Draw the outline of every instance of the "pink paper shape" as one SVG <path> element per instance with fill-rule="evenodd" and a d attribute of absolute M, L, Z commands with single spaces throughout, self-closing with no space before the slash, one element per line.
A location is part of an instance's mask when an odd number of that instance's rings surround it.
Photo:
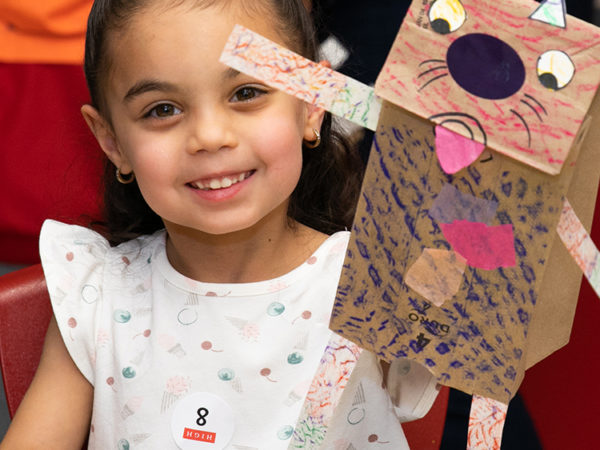
<path fill-rule="evenodd" d="M 452 246 L 455 251 L 465 258 L 470 266 L 487 270 L 492 270 L 502 267 L 512 267 L 516 265 L 513 229 L 512 225 L 489 226 L 484 223 L 464 221 L 455 221 L 451 224 L 439 224 L 446 239 Z"/>
<path fill-rule="evenodd" d="M 437 156 L 443 171 L 449 174 L 453 174 L 468 166 L 479 158 L 485 147 L 483 144 L 467 138 L 460 135 L 439 125 L 435 129 L 436 150 Z"/>
<path fill-rule="evenodd" d="M 431 249 L 425 248 L 422 254 L 409 269 L 405 276 L 405 283 L 412 289 L 440 308 L 446 301 L 450 299 L 459 291 L 466 265 L 466 260 L 455 252 L 439 249 Z"/>

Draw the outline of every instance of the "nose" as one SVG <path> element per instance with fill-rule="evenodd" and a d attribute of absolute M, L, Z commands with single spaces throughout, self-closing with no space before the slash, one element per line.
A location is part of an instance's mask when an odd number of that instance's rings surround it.
<path fill-rule="evenodd" d="M 196 153 L 201 151 L 214 152 L 218 151 L 224 148 L 233 148 L 236 144 L 235 134 L 233 131 L 231 120 L 224 111 L 219 110 L 219 108 L 204 108 L 203 111 L 192 116 L 190 122 L 190 126 L 188 150 L 191 153 Z"/>
<path fill-rule="evenodd" d="M 447 53 L 447 63 L 451 76 L 463 89 L 472 94 L 482 98 L 496 100 L 510 97 L 521 88 L 525 81 L 525 67 L 520 57 L 512 47 L 498 38 L 485 34 L 474 33 L 459 37 L 449 47 Z"/>

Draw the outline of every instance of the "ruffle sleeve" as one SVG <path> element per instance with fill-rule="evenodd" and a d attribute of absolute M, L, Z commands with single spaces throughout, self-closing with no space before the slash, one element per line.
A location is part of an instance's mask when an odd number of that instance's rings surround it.
<path fill-rule="evenodd" d="M 42 265 L 56 321 L 67 349 L 76 365 L 88 381 L 94 386 L 94 368 L 96 355 L 95 344 L 99 319 L 103 301 L 102 287 L 106 255 L 110 247 L 107 241 L 98 233 L 83 227 L 48 220 L 43 224 L 40 236 L 40 253 Z"/>
<path fill-rule="evenodd" d="M 430 409 L 438 395 L 440 389 L 436 379 L 427 368 L 415 361 L 408 359 L 402 358 L 392 362 L 388 375 L 387 387 L 397 416 L 400 422 L 406 422 L 418 419 L 424 417 Z"/>

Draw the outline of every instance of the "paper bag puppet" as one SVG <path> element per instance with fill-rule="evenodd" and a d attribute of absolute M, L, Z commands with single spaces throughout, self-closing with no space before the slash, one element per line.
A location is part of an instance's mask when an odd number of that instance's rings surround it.
<path fill-rule="evenodd" d="M 553 245 L 561 245 L 555 232 L 589 121 L 586 116 L 600 80 L 600 34 L 597 28 L 564 14 L 563 1 L 538 3 L 527 1 L 438 0 L 413 2 L 374 89 L 385 101 L 371 154 L 330 328 L 387 360 L 405 356 L 423 363 L 446 385 L 507 404 L 516 392 L 526 369 L 567 342 L 546 337 L 557 331 L 539 325 L 543 314 L 551 314 L 555 303 L 570 304 L 571 318 L 578 290 L 568 298 L 558 298 L 543 288 L 551 281 L 545 276 L 556 261 L 551 259 Z M 567 339 L 571 323 L 568 317 L 561 332 Z M 598 168 L 593 179 L 576 181 L 597 183 Z M 578 280 L 566 279 L 576 288 Z"/>

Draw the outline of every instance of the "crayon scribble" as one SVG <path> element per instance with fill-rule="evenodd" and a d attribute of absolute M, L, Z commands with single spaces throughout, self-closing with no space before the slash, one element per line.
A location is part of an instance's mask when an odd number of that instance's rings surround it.
<path fill-rule="evenodd" d="M 263 37 L 240 25 L 236 25 L 229 38 L 221 56 L 220 61 L 235 69 L 298 98 L 372 130 L 376 128 L 382 102 L 374 93 L 373 88 L 323 66 L 287 49 L 282 46 Z"/>

